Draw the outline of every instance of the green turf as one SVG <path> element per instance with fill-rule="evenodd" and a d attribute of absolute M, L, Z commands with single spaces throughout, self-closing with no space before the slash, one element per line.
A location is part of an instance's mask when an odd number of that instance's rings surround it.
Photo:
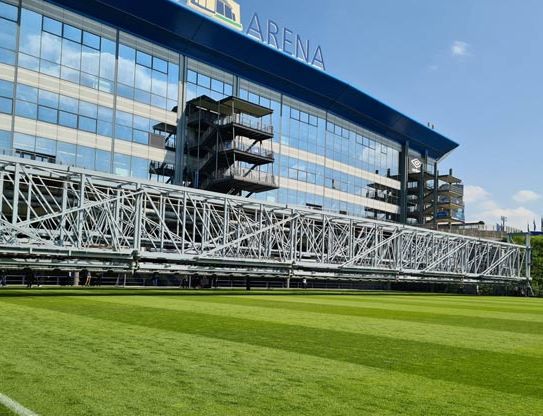
<path fill-rule="evenodd" d="M 373 293 L 251 292 L 197 292 L 122 290 L 36 290 L 0 290 L 0 391 L 41 415 L 454 415 L 543 415 L 543 299 L 468 297 Z"/>

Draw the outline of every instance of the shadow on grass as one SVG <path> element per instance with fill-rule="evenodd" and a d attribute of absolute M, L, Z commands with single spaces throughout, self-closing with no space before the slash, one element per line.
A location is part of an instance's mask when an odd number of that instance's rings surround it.
<path fill-rule="evenodd" d="M 389 291 L 345 290 L 325 290 L 277 289 L 273 290 L 259 289 L 246 290 L 240 289 L 189 289 L 166 288 L 159 289 L 155 288 L 124 288 L 120 287 L 80 288 L 37 288 L 27 289 L 19 287 L 0 288 L 0 299 L 4 297 L 68 297 L 131 296 L 145 296 L 154 297 L 159 296 L 178 297 L 233 296 L 350 296 L 392 296 L 396 295 L 417 297 L 440 296 L 458 296 L 450 293 L 424 293 Z"/>

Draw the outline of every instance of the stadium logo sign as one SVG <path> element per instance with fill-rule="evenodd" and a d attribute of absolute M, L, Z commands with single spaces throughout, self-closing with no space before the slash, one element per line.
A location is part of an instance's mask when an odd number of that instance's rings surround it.
<path fill-rule="evenodd" d="M 246 34 L 264 43 L 289 55 L 301 60 L 310 65 L 318 68 L 324 71 L 326 70 L 322 49 L 319 44 L 313 49 L 309 40 L 306 40 L 289 28 L 280 26 L 274 21 L 269 19 L 263 24 L 256 12 L 255 12 L 246 30 Z"/>
<path fill-rule="evenodd" d="M 416 158 L 412 158 L 411 160 L 410 158 L 410 173 L 420 173 L 423 164 L 420 159 Z"/>

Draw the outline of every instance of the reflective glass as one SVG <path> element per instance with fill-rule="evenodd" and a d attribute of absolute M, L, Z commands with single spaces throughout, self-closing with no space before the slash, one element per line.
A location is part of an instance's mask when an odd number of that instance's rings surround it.
<path fill-rule="evenodd" d="M 16 115 L 22 117 L 36 120 L 37 116 L 37 104 L 32 103 L 24 101 L 21 101 L 17 100 L 16 105 Z"/>
<path fill-rule="evenodd" d="M 83 32 L 83 44 L 87 46 L 98 50 L 100 49 L 101 39 L 100 37 L 91 33 L 87 32 Z"/>
<path fill-rule="evenodd" d="M 34 151 L 35 147 L 35 137 L 19 133 L 14 133 L 13 147 L 16 149 Z"/>
<path fill-rule="evenodd" d="M 57 116 L 58 110 L 47 107 L 42 106 L 38 106 L 38 120 L 49 123 L 56 124 L 57 124 Z"/>
<path fill-rule="evenodd" d="M 30 11 L 26 9 L 22 9 L 21 12 L 20 43 L 19 47 L 21 51 L 33 56 L 39 56 L 41 39 L 42 16 L 37 13 Z"/>
<path fill-rule="evenodd" d="M 78 43 L 81 43 L 82 39 L 82 32 L 81 30 L 69 25 L 65 24 L 64 25 L 63 37 L 71 40 Z"/>
<path fill-rule="evenodd" d="M 13 110 L 13 100 L 8 98 L 0 97 L 0 113 L 3 113 L 12 114 Z"/>
<path fill-rule="evenodd" d="M 15 21 L 17 20 L 18 8 L 12 5 L 2 2 L 0 2 L 0 16 L 5 17 L 5 18 L 10 20 Z"/>
<path fill-rule="evenodd" d="M 77 157 L 76 166 L 86 169 L 94 170 L 95 166 L 95 149 L 89 147 L 83 146 L 77 146 Z"/>
<path fill-rule="evenodd" d="M 138 64 L 143 65 L 150 68 L 152 67 L 152 57 L 149 55 L 143 52 L 139 51 L 137 51 L 136 56 L 136 61 Z"/>
<path fill-rule="evenodd" d="M 54 156 L 56 155 L 56 141 L 54 140 L 44 138 L 40 137 L 37 137 L 35 143 L 35 152 L 37 153 L 49 155 Z"/>
<path fill-rule="evenodd" d="M 0 27 L 2 28 L 0 31 L 0 45 L 1 47 L 13 50 L 16 48 L 17 24 L 13 22 L 0 18 Z"/>
<path fill-rule="evenodd" d="M 65 165 L 74 166 L 76 163 L 76 146 L 72 144 L 64 143 L 59 141 L 57 144 L 57 163 Z"/>
<path fill-rule="evenodd" d="M 60 111 L 59 114 L 59 124 L 66 127 L 76 129 L 77 127 L 77 115 L 70 113 L 62 111 Z"/>
<path fill-rule="evenodd" d="M 97 124 L 97 120 L 95 119 L 90 118 L 82 116 L 80 116 L 79 119 L 79 129 L 89 132 L 94 133 L 96 133 Z"/>
<path fill-rule="evenodd" d="M 62 35 L 62 23 L 56 20 L 52 19 L 48 17 L 43 17 L 43 30 L 50 33 L 60 36 Z"/>
<path fill-rule="evenodd" d="M 115 153 L 114 158 L 114 173 L 117 175 L 126 176 L 130 176 L 130 156 L 125 155 L 123 154 Z"/>
<path fill-rule="evenodd" d="M 111 173 L 111 153 L 107 151 L 97 149 L 96 152 L 96 156 L 95 169 L 99 171 L 107 173 Z"/>

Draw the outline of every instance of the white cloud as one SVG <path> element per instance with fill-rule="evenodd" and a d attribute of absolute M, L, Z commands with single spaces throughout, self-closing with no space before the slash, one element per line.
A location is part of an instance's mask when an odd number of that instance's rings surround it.
<path fill-rule="evenodd" d="M 455 57 L 464 57 L 469 55 L 470 53 L 470 46 L 467 42 L 459 41 L 458 40 L 453 42 L 450 49 L 451 50 L 451 54 Z"/>
<path fill-rule="evenodd" d="M 487 199 L 490 195 L 485 189 L 479 186 L 475 186 L 467 185 L 464 190 L 464 201 L 467 203 L 472 203 Z"/>
<path fill-rule="evenodd" d="M 516 202 L 523 203 L 527 203 L 536 201 L 540 199 L 541 199 L 541 195 L 540 195 L 533 191 L 527 190 L 521 190 L 514 195 L 513 198 Z"/>
<path fill-rule="evenodd" d="M 483 221 L 489 226 L 493 226 L 497 224 L 501 224 L 501 217 L 507 217 L 506 225 L 517 228 L 523 231 L 526 230 L 528 223 L 532 229 L 533 225 L 534 219 L 539 228 L 540 220 L 540 216 L 533 211 L 523 206 L 511 207 L 504 207 L 495 201 L 490 193 L 480 186 L 465 186 L 465 193 L 466 211 L 469 221 Z M 517 201 L 521 203 L 526 201 Z"/>

